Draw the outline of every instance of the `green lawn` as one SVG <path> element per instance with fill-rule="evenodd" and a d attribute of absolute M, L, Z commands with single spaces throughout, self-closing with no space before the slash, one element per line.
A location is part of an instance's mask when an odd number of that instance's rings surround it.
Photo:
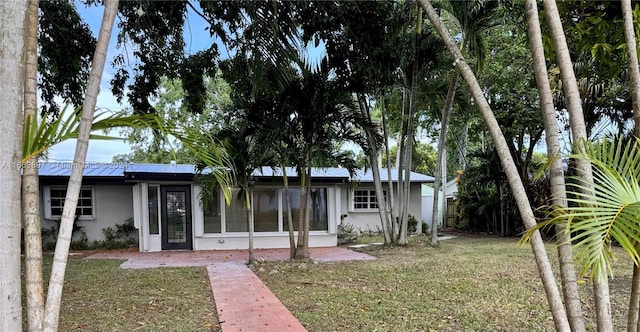
<path fill-rule="evenodd" d="M 121 260 L 98 260 L 73 257 L 69 259 L 65 278 L 59 331 L 219 331 L 218 320 L 206 270 L 204 267 L 184 268 L 130 269 L 120 269 Z M 48 281 L 48 272 L 51 266 L 52 256 L 45 256 L 45 280 Z"/>
<path fill-rule="evenodd" d="M 514 238 L 464 236 L 442 242 L 441 248 L 427 248 L 422 237 L 413 238 L 409 248 L 391 248 L 371 247 L 368 252 L 380 258 L 375 261 L 306 264 L 291 262 L 265 262 L 257 273 L 266 284 L 310 331 L 511 331 L 554 330 L 551 317 L 529 246 L 518 247 Z M 626 326 L 626 309 L 628 301 L 631 276 L 631 262 L 620 252 L 611 286 L 615 330 L 623 330 Z M 584 278 L 580 284 L 589 330 L 595 330 L 591 285 Z M 555 248 L 549 244 L 548 251 L 555 261 Z M 376 242 L 367 238 L 364 242 Z"/>

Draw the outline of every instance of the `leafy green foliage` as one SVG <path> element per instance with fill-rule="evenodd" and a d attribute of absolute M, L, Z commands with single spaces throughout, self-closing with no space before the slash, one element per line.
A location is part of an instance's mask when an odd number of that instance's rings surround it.
<path fill-rule="evenodd" d="M 178 125 L 192 131 L 215 133 L 222 128 L 227 120 L 227 110 L 230 104 L 230 86 L 217 74 L 215 77 L 205 77 L 206 92 L 202 99 L 205 103 L 204 109 L 198 114 L 190 113 L 186 104 L 186 96 L 183 81 L 162 78 L 158 95 L 154 101 L 154 113 L 168 122 Z M 127 139 L 131 146 L 133 151 L 128 154 L 114 156 L 114 161 L 144 163 L 169 163 L 172 159 L 179 163 L 198 164 L 198 158 L 193 154 L 180 142 L 171 139 L 153 128 L 143 127 L 126 127 L 120 131 Z M 133 115 L 134 111 L 125 111 L 125 114 Z"/>
<path fill-rule="evenodd" d="M 411 166 L 411 170 L 423 174 L 432 175 L 435 173 L 436 151 L 432 145 L 420 142 L 415 142 L 413 146 L 414 150 L 412 155 L 413 161 Z M 392 165 L 394 165 L 397 152 L 397 146 L 393 145 L 389 151 L 391 157 Z M 382 159 L 382 164 L 386 166 L 386 161 L 387 157 L 384 153 Z"/>
<path fill-rule="evenodd" d="M 84 89 L 88 78 L 90 65 L 96 42 L 87 24 L 83 22 L 76 10 L 74 3 L 66 0 L 40 1 L 39 33 L 38 40 L 39 46 L 38 69 L 38 87 L 43 103 L 41 110 L 41 114 L 51 114 L 54 118 L 60 111 L 58 104 L 54 99 L 57 95 L 64 101 L 77 106 L 81 106 L 84 96 Z"/>

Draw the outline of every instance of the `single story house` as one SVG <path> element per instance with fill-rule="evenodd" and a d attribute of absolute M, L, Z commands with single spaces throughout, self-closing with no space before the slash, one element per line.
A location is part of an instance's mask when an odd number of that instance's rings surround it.
<path fill-rule="evenodd" d="M 234 196 L 228 206 L 220 191 L 214 192 L 210 201 L 203 204 L 200 186 L 195 179 L 196 169 L 193 165 L 170 164 L 86 163 L 77 210 L 78 223 L 83 227 L 89 241 L 104 239 L 103 230 L 132 218 L 138 233 L 139 251 L 155 251 L 181 249 L 190 250 L 239 249 L 248 248 L 247 215 L 246 205 Z M 361 230 L 371 229 L 376 230 L 380 225 L 377 202 L 371 172 L 359 172 L 352 179 L 345 168 L 315 168 L 312 172 L 312 182 L 310 222 L 310 247 L 336 246 L 338 224 L 350 224 Z M 282 174 L 280 170 L 264 167 L 254 172 L 253 210 L 255 230 L 254 243 L 255 248 L 288 248 L 288 230 Z M 68 179 L 73 165 L 68 162 L 42 162 L 39 166 L 43 228 L 61 217 Z M 417 217 L 422 216 L 421 195 L 421 184 L 434 181 L 432 177 L 412 172 L 411 177 L 410 214 Z M 300 210 L 300 192 L 296 170 L 287 168 L 287 173 L 290 184 L 290 202 L 295 222 Z M 381 175 L 386 189 L 387 172 L 382 168 Z M 397 170 L 391 179 L 396 182 Z"/>

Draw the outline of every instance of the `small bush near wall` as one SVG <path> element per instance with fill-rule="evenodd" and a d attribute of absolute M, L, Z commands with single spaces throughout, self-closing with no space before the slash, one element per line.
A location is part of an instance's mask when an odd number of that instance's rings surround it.
<path fill-rule="evenodd" d="M 76 240 L 72 240 L 70 245 L 70 249 L 75 250 L 84 250 L 89 249 L 88 239 L 85 230 L 84 232 L 84 227 L 78 224 L 78 217 L 76 216 L 74 220 L 72 231 L 72 239 L 76 238 Z M 55 250 L 55 248 L 57 241 L 61 220 L 54 220 L 55 222 L 51 227 L 47 228 L 42 228 L 41 232 L 43 244 L 43 251 L 50 251 Z"/>
<path fill-rule="evenodd" d="M 356 231 L 355 230 L 355 226 L 350 224 L 339 224 L 338 227 L 337 237 L 338 239 L 338 245 L 353 243 L 357 238 L 358 236 Z"/>
<path fill-rule="evenodd" d="M 135 239 L 136 230 L 133 222 L 133 218 L 128 218 L 122 224 L 117 224 L 113 227 L 102 228 L 105 240 L 93 242 L 93 248 L 98 249 L 115 249 L 128 248 L 132 245 L 136 244 L 136 237 Z"/>

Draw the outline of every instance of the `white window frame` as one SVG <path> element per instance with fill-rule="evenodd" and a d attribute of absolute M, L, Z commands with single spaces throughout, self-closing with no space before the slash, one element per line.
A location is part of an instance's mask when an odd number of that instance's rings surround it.
<path fill-rule="evenodd" d="M 375 188 L 361 188 L 357 189 L 353 189 L 351 192 L 351 201 L 350 203 L 351 207 L 351 211 L 356 212 L 375 212 L 379 211 L 379 205 L 377 201 L 376 191 Z M 366 202 L 356 202 L 356 197 L 365 197 L 362 195 L 358 195 L 357 192 L 367 192 L 366 198 Z M 387 190 L 383 188 L 383 193 L 385 200 L 385 205 L 388 209 L 388 198 Z M 366 207 L 357 207 L 358 203 L 359 205 L 366 204 Z M 376 199 L 376 202 L 372 201 L 372 198 Z M 372 207 L 373 203 L 377 206 Z"/>
<path fill-rule="evenodd" d="M 60 190 L 64 191 L 66 196 L 67 186 L 44 186 L 44 215 L 45 219 L 61 219 L 62 215 L 54 215 L 52 212 L 52 208 L 51 199 L 52 201 L 51 192 L 53 190 Z M 78 215 L 78 220 L 96 220 L 96 205 L 95 188 L 92 186 L 82 186 L 80 194 L 81 195 L 83 190 L 91 190 L 91 206 L 81 206 L 84 207 L 91 207 L 92 215 Z M 81 198 L 79 196 L 79 204 Z"/>

